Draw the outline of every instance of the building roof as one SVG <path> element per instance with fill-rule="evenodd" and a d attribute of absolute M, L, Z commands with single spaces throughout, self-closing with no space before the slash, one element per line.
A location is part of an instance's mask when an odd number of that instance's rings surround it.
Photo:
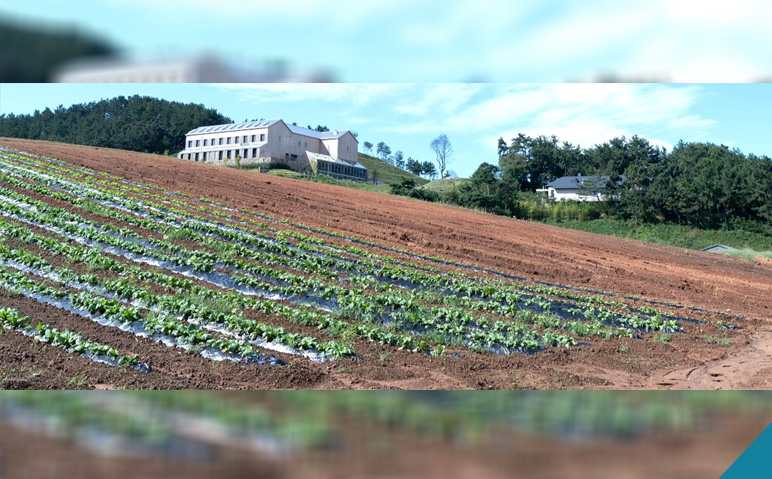
<path fill-rule="evenodd" d="M 285 123 L 280 119 L 274 119 L 270 120 L 265 120 L 217 125 L 199 127 L 190 131 L 185 135 L 212 133 L 227 131 L 235 131 L 269 127 L 278 122 L 284 123 L 292 133 L 322 140 L 327 139 L 339 138 L 347 133 L 349 130 L 337 130 L 322 132 L 294 125 L 289 125 Z"/>
<path fill-rule="evenodd" d="M 211 133 L 227 131 L 235 131 L 270 126 L 281 120 L 261 120 L 257 121 L 225 124 L 199 127 L 188 132 L 187 135 L 196 134 Z"/>
<path fill-rule="evenodd" d="M 546 187 L 551 187 L 557 190 L 568 189 L 573 189 L 588 188 L 597 190 L 600 189 L 604 189 L 610 177 L 605 175 L 603 176 L 565 176 L 557 179 L 547 184 Z M 624 181 L 625 177 L 623 175 L 617 183 L 619 185 Z"/>
<path fill-rule="evenodd" d="M 702 249 L 702 251 L 713 252 L 734 251 L 737 249 L 730 246 L 720 244 L 716 244 Z"/>
<path fill-rule="evenodd" d="M 324 161 L 339 164 L 345 166 L 349 166 L 365 170 L 367 170 L 367 168 L 358 162 L 335 157 L 328 155 L 313 152 L 309 151 L 306 151 L 306 155 L 308 156 L 309 160 Z"/>
<path fill-rule="evenodd" d="M 323 132 L 318 131 L 306 128 L 293 125 L 287 125 L 291 132 L 296 134 L 308 136 L 313 138 L 322 139 L 326 139 L 339 138 L 349 131 L 347 130 L 338 130 Z"/>

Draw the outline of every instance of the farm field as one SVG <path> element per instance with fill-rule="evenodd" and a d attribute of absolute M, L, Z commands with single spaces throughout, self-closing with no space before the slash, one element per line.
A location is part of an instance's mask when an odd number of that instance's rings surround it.
<path fill-rule="evenodd" d="M 35 141 L 0 139 L 0 308 L 0 387 L 169 388 L 441 389 L 493 388 L 765 388 L 772 366 L 768 308 L 772 294 L 772 268 L 738 259 L 566 230 L 390 196 L 135 153 Z"/>

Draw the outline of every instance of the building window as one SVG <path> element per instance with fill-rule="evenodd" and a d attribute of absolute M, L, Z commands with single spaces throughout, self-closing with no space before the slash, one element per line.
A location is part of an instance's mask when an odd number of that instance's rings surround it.
<path fill-rule="evenodd" d="M 307 141 L 303 143 L 305 143 L 305 148 L 309 147 L 308 146 L 308 145 Z"/>
<path fill-rule="evenodd" d="M 227 159 L 231 159 L 231 150 L 228 150 L 227 153 Z"/>
<path fill-rule="evenodd" d="M 203 155 L 203 160 L 206 161 L 207 159 L 207 152 L 204 152 Z"/>
<path fill-rule="evenodd" d="M 256 158 L 257 156 L 257 148 L 253 148 L 252 153 L 252 158 Z"/>
<path fill-rule="evenodd" d="M 223 151 L 219 151 L 219 158 L 218 158 L 221 162 L 223 158 Z"/>
<path fill-rule="evenodd" d="M 200 140 L 196 140 L 196 142 L 195 146 L 198 147 L 200 146 Z"/>
<path fill-rule="evenodd" d="M 251 137 L 251 141 L 254 142 L 256 141 L 256 135 L 252 135 Z"/>
<path fill-rule="evenodd" d="M 244 134 L 242 143 L 247 143 L 248 139 L 248 137 L 249 136 L 245 135 Z"/>
<path fill-rule="evenodd" d="M 263 141 L 265 141 L 265 134 L 260 134 L 260 139 L 261 143 Z"/>
<path fill-rule="evenodd" d="M 192 147 L 192 141 L 190 140 L 188 140 L 187 144 L 188 148 Z"/>
<path fill-rule="evenodd" d="M 223 138 L 219 138 L 219 140 L 218 144 L 221 145 L 223 144 Z"/>
<path fill-rule="evenodd" d="M 227 137 L 226 142 L 227 144 L 231 144 L 231 137 Z"/>
<path fill-rule="evenodd" d="M 294 161 L 295 159 L 296 161 L 298 156 L 296 154 L 291 154 L 290 157 L 290 159 Z"/>
<path fill-rule="evenodd" d="M 244 149 L 243 152 L 242 158 L 247 158 L 248 150 L 249 149 Z"/>
<path fill-rule="evenodd" d="M 288 161 L 289 159 L 289 153 L 285 153 L 285 161 Z"/>
<path fill-rule="evenodd" d="M 190 160 L 191 160 L 191 155 L 189 152 L 187 155 L 187 159 Z"/>
<path fill-rule="evenodd" d="M 234 138 L 234 143 L 237 144 L 239 143 L 239 137 L 237 136 L 235 137 Z"/>
<path fill-rule="evenodd" d="M 199 153 L 195 153 L 195 161 L 198 161 L 199 159 Z"/>
<path fill-rule="evenodd" d="M 208 141 L 209 140 L 205 139 L 203 141 L 203 146 L 206 146 L 204 147 L 208 146 Z"/>

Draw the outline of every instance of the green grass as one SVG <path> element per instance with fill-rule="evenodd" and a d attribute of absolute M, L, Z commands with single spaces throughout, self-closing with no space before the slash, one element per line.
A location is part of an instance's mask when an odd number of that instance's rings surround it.
<path fill-rule="evenodd" d="M 747 248 L 768 253 L 772 248 L 772 239 L 768 235 L 740 230 L 700 230 L 685 226 L 668 224 L 639 224 L 618 220 L 600 219 L 598 220 L 578 221 L 546 222 L 553 225 L 595 233 L 633 239 L 673 246 L 694 249 L 701 249 L 716 244 L 724 244 L 741 250 Z"/>
<path fill-rule="evenodd" d="M 360 152 L 358 155 L 358 161 L 368 169 L 368 179 L 372 179 L 374 174 L 379 181 L 389 185 L 396 183 L 401 183 L 403 178 L 410 178 L 414 180 L 417 186 L 421 186 L 429 182 L 428 180 L 396 167 L 377 158 Z"/>
<path fill-rule="evenodd" d="M 726 251 L 721 254 L 726 254 L 731 256 L 738 257 L 751 261 L 756 261 L 760 258 L 772 259 L 772 251 L 757 251 L 747 247 L 733 251 Z"/>
<path fill-rule="evenodd" d="M 389 185 L 375 185 L 371 183 L 344 180 L 340 180 L 324 175 L 306 175 L 289 170 L 271 170 L 266 174 L 285 178 L 289 178 L 341 186 L 363 190 L 382 193 L 389 193 L 390 189 Z"/>
<path fill-rule="evenodd" d="M 461 185 L 471 180 L 463 178 L 445 178 L 441 179 L 435 180 L 425 184 L 421 188 L 426 190 L 433 191 L 441 195 L 444 195 L 456 187 Z"/>
<path fill-rule="evenodd" d="M 732 343 L 732 338 L 722 337 L 707 336 L 707 335 L 703 337 L 705 341 L 710 344 L 714 344 L 726 347 L 730 346 Z"/>

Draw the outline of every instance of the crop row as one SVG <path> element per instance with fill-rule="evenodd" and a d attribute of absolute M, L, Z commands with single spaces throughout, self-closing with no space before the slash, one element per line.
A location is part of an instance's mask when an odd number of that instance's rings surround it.
<path fill-rule="evenodd" d="M 334 334 L 345 328 L 359 337 L 418 351 L 442 351 L 448 346 L 491 352 L 535 351 L 548 346 L 572 346 L 580 336 L 634 336 L 636 332 L 680 330 L 677 320 L 653 308 L 636 308 L 622 302 L 598 296 L 589 296 L 559 287 L 486 279 L 456 270 L 449 271 L 373 253 L 360 248 L 328 244 L 324 240 L 295 231 L 267 227 L 264 222 L 247 221 L 230 213 L 236 211 L 220 206 L 214 207 L 207 201 L 183 201 L 184 195 L 169 195 L 146 185 L 129 186 L 117 178 L 71 167 L 51 159 L 34 159 L 10 152 L 4 156 L 2 181 L 16 189 L 2 187 L 4 215 L 42 228 L 90 247 L 203 280 L 222 279 L 214 283 L 235 297 L 255 296 L 239 302 L 245 308 L 266 303 L 269 292 L 309 308 L 271 304 L 266 311 L 288 308 L 283 315 L 313 317 L 318 327 Z M 71 204 L 72 211 L 54 207 L 17 192 L 19 188 Z M 111 220 L 107 223 L 90 221 L 72 210 Z M 113 283 L 112 288 L 139 287 Z M 120 197 L 123 190 L 137 196 Z M 196 286 L 200 293 L 213 289 Z M 164 235 L 161 240 L 149 232 Z M 320 306 L 328 312 L 313 311 Z"/>
<path fill-rule="evenodd" d="M 291 237 L 299 240 L 298 244 L 311 249 L 317 260 L 320 253 L 319 245 L 327 246 L 328 257 L 324 258 L 328 265 L 335 260 L 339 251 L 346 248 L 332 248 L 319 239 L 288 231 L 274 230 L 276 238 L 272 240 L 253 229 L 249 230 L 242 227 L 245 222 L 229 218 L 243 225 L 227 225 L 213 222 L 191 214 L 187 211 L 173 208 L 169 209 L 161 204 L 145 204 L 143 199 L 132 198 L 131 200 L 123 199 L 123 207 L 136 213 L 144 215 L 154 212 L 156 220 L 163 222 L 179 219 L 185 220 L 184 236 L 192 234 L 190 230 L 204 226 L 209 235 L 222 234 L 223 231 L 241 236 L 228 238 L 240 241 L 254 248 L 263 248 L 268 240 L 274 247 L 278 245 L 281 253 L 292 256 L 297 254 L 304 255 L 299 248 L 289 249 L 287 238 Z M 499 301 L 506 295 L 510 295 L 513 284 L 485 281 L 475 278 L 471 281 L 456 272 L 433 274 L 420 274 L 421 270 L 431 270 L 411 263 L 409 268 L 390 268 L 382 264 L 394 261 L 391 257 L 380 257 L 352 247 L 349 252 L 374 260 L 356 260 L 367 268 L 366 273 L 372 276 L 391 279 L 414 285 L 419 284 L 424 288 L 431 284 L 450 289 L 455 294 L 463 293 L 469 296 L 491 297 Z M 629 306 L 621 302 L 598 297 L 586 297 L 570 291 L 552 286 L 534 285 L 516 285 L 523 290 L 533 290 L 541 294 L 550 294 L 569 299 L 585 300 L 593 303 L 624 308 Z M 99 186 L 84 187 L 70 181 L 61 180 L 68 186 L 79 189 L 75 201 L 81 201 L 81 196 L 91 194 L 104 201 L 113 202 L 122 200 L 117 194 L 121 190 L 102 191 Z M 48 174 L 36 174 L 27 170 L 27 174 L 50 183 L 54 177 Z M 258 242 L 250 244 L 243 235 L 247 235 L 253 239 L 257 234 Z M 657 314 L 651 307 L 640 311 L 649 314 Z M 350 268 L 351 264 L 343 266 L 339 264 L 335 268 Z M 171 203 L 167 199 L 161 203 Z M 417 271 L 408 271 L 413 267 Z"/>
<path fill-rule="evenodd" d="M 36 340 L 64 349 L 69 353 L 85 355 L 93 360 L 119 366 L 128 366 L 144 372 L 149 371 L 149 367 L 144 363 L 140 363 L 137 355 L 121 355 L 116 349 L 104 344 L 83 338 L 82 334 L 68 330 L 61 331 L 44 323 L 38 322 L 34 326 L 31 317 L 21 315 L 18 310 L 0 306 L 0 328 L 17 331 Z"/>
<path fill-rule="evenodd" d="M 665 323 L 658 318 L 644 318 L 624 316 L 616 321 L 621 324 L 631 324 L 638 328 L 649 330 L 669 328 L 674 329 L 674 322 Z M 73 222 L 77 221 L 82 222 L 82 218 L 63 212 L 59 209 L 47 207 L 43 204 L 30 200 L 38 211 L 46 211 L 50 213 L 48 218 L 55 218 L 61 224 L 60 216 L 68 217 Z M 212 264 L 219 259 L 237 264 L 253 273 L 259 272 L 270 275 L 271 271 L 261 267 L 251 266 L 237 260 L 223 258 L 219 255 L 209 253 L 209 259 Z M 347 290 L 341 287 L 325 286 L 321 293 L 325 298 L 337 293 L 339 302 L 341 293 L 356 297 L 357 290 Z M 120 247 L 127 247 L 127 241 L 110 236 L 98 235 L 92 235 L 92 237 Z M 285 279 L 290 278 L 295 284 L 299 283 L 309 286 L 323 287 L 318 283 L 310 283 L 306 280 L 286 273 L 278 272 L 281 278 Z M 189 264 L 198 256 L 205 254 L 198 251 L 187 252 L 189 256 L 184 260 L 176 260 L 178 264 Z M 237 281 L 251 286 L 266 287 L 251 277 L 241 277 Z M 133 248 L 135 253 L 149 254 L 147 249 L 134 243 Z M 125 236 L 131 237 L 133 233 L 113 227 L 113 230 Z M 156 252 L 155 257 L 162 260 L 174 260 L 172 256 L 166 255 L 159 256 Z M 505 299 L 511 301 L 515 298 L 520 299 L 518 295 L 508 294 Z M 488 288 L 481 288 L 478 294 L 487 294 Z M 91 224 L 89 231 L 93 231 L 99 226 Z M 411 291 L 402 290 L 403 296 L 411 294 Z M 16 210 L 14 214 L 20 214 L 22 210 Z M 10 191 L 5 191 L 6 194 L 13 196 Z M 410 299 L 406 299 L 406 303 L 410 304 Z M 606 315 L 611 315 L 611 312 L 606 311 Z M 35 218 L 40 221 L 42 217 Z M 8 209 L 13 209 L 11 204 Z M 180 252 L 179 247 L 175 251 Z"/>

